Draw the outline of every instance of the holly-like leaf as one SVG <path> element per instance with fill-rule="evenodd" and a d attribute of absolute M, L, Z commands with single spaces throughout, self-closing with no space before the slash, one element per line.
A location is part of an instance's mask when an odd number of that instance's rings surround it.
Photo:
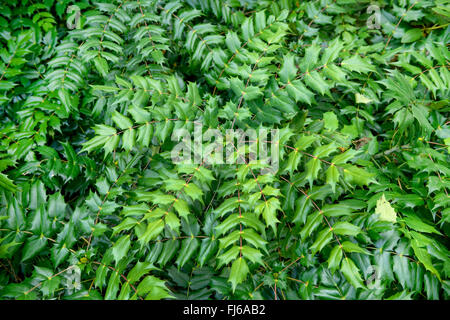
<path fill-rule="evenodd" d="M 397 221 L 397 215 L 394 209 L 391 205 L 386 199 L 384 193 L 377 202 L 375 210 L 375 213 L 379 215 L 379 219 L 383 221 L 386 221 L 394 223 Z"/>

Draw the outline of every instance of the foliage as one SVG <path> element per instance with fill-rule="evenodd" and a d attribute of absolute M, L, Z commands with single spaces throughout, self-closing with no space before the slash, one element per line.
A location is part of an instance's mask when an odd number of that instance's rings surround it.
<path fill-rule="evenodd" d="M 0 127 L 0 298 L 5 299 L 448 299 L 450 287 L 449 230 L 450 215 L 449 180 L 450 125 L 448 96 L 450 83 L 448 42 L 449 4 L 440 0 L 379 0 L 380 28 L 368 28 L 370 1 L 340 0 L 297 1 L 215 0 L 164 1 L 148 0 L 93 1 L 47 0 L 39 4 L 15 0 L 0 4 L 0 115 L 2 119 Z M 169 155 L 176 143 L 171 137 L 178 128 L 193 133 L 198 122 L 206 129 L 279 129 L 279 139 L 269 142 L 280 147 L 280 165 L 277 173 L 262 171 L 264 164 L 248 159 L 249 150 L 234 150 L 244 164 L 176 164 Z M 70 5 L 81 8 L 82 27 L 70 29 L 65 22 L 73 17 Z M 203 140 L 203 150 L 212 144 Z"/>

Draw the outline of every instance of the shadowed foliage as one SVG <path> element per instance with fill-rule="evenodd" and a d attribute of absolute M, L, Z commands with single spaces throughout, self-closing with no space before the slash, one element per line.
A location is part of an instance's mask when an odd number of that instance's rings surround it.
<path fill-rule="evenodd" d="M 0 3 L 0 299 L 448 299 L 450 287 L 449 231 L 450 204 L 449 37 L 450 12 L 446 0 L 383 0 L 369 10 L 372 2 L 351 0 L 207 0 L 27 1 L 13 0 Z M 277 139 L 262 141 L 280 152 L 278 171 L 263 170 L 268 165 L 249 157 L 250 149 L 227 145 L 240 163 L 213 164 L 203 161 L 186 165 L 172 161 L 171 152 L 178 143 L 177 129 L 193 134 L 198 123 L 203 133 L 212 128 L 225 135 L 228 129 L 278 129 Z M 194 148 L 204 151 L 215 142 L 206 138 Z"/>

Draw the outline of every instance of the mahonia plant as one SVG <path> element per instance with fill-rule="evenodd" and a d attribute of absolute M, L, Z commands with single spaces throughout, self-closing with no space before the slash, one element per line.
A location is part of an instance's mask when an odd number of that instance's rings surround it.
<path fill-rule="evenodd" d="M 0 200 L 0 299 L 448 299 L 450 292 L 449 230 L 450 210 L 449 32 L 450 11 L 445 0 L 382 0 L 374 7 L 370 0 L 188 0 L 44 1 L 38 4 L 15 0 L 0 4 Z M 180 131 L 195 138 L 185 143 L 194 149 L 194 162 L 176 162 L 172 156 L 180 141 Z M 277 162 L 267 163 L 251 156 L 256 149 L 266 148 Z M 227 152 L 232 161 L 206 161 L 216 147 Z M 250 130 L 267 132 L 266 138 L 246 136 Z M 214 130 L 227 140 L 213 139 L 207 130 Z"/>

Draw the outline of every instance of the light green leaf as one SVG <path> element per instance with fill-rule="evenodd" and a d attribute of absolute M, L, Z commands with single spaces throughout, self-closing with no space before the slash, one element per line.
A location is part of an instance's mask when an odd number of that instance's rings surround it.
<path fill-rule="evenodd" d="M 249 270 L 248 266 L 245 260 L 241 257 L 240 257 L 234 261 L 231 268 L 230 275 L 228 281 L 232 283 L 232 287 L 233 293 L 235 290 L 237 285 L 243 282 L 247 277 Z"/>
<path fill-rule="evenodd" d="M 394 223 L 396 222 L 396 217 L 397 217 L 396 213 L 394 209 L 386 199 L 384 193 L 382 196 L 377 202 L 375 210 L 375 213 L 379 215 L 379 219 L 383 221 L 386 221 Z"/>
<path fill-rule="evenodd" d="M 125 257 L 126 256 L 128 251 L 130 248 L 131 241 L 130 240 L 130 235 L 124 235 L 118 240 L 117 241 L 112 248 L 112 253 L 117 264 L 123 257 Z"/>
<path fill-rule="evenodd" d="M 333 232 L 338 235 L 344 235 L 355 236 L 361 232 L 361 228 L 348 222 L 343 221 L 345 222 L 338 222 L 333 225 Z"/>
<path fill-rule="evenodd" d="M 371 64 L 367 58 L 365 59 L 361 58 L 358 54 L 353 55 L 353 56 L 342 61 L 341 65 L 348 70 L 353 71 L 357 71 L 355 72 L 362 73 L 375 72 L 376 70 L 373 64 Z"/>
<path fill-rule="evenodd" d="M 330 111 L 323 114 L 324 120 L 324 126 L 327 130 L 334 131 L 339 128 L 337 117 L 335 113 Z"/>
<path fill-rule="evenodd" d="M 409 29 L 409 30 L 405 32 L 401 39 L 401 42 L 404 43 L 409 43 L 414 42 L 422 38 L 423 36 L 422 30 L 417 28 L 412 28 L 414 29 Z"/>
<path fill-rule="evenodd" d="M 296 67 L 294 61 L 294 56 L 290 55 L 286 55 L 283 60 L 283 63 L 281 68 L 279 72 L 280 78 L 283 83 L 287 83 L 295 78 L 296 74 Z"/>
<path fill-rule="evenodd" d="M 368 104 L 373 101 L 371 100 L 373 99 L 368 98 L 365 96 L 361 94 L 357 93 L 355 95 L 355 102 L 358 103 L 364 104 Z"/>

